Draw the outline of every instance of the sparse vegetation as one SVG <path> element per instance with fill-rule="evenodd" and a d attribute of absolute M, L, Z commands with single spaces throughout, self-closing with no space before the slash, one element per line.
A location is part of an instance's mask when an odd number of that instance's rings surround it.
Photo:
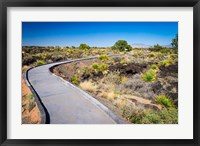
<path fill-rule="evenodd" d="M 142 75 L 142 79 L 147 82 L 151 82 L 156 80 L 156 71 L 152 69 L 149 70 L 145 73 Z"/>
<path fill-rule="evenodd" d="M 144 111 L 135 115 L 136 116 L 132 116 L 131 119 L 130 119 L 132 123 L 141 124 L 166 124 L 164 123 L 173 124 L 178 124 L 178 110 L 174 108 L 170 108 L 168 109 L 164 109 L 160 111 L 156 111 L 150 110 Z"/>
<path fill-rule="evenodd" d="M 91 82 L 93 81 L 88 80 L 90 81 L 87 81 L 81 82 L 79 86 L 83 89 L 89 92 L 94 93 L 95 92 L 97 87 Z"/>
<path fill-rule="evenodd" d="M 37 66 L 44 65 L 46 63 L 42 60 L 37 60 L 36 65 Z"/>
<path fill-rule="evenodd" d="M 101 64 L 99 67 L 99 72 L 100 70 L 103 74 L 104 73 L 108 70 L 108 66 L 105 64 Z"/>
<path fill-rule="evenodd" d="M 78 85 L 80 81 L 79 80 L 78 76 L 77 75 L 73 75 L 72 79 L 71 80 L 72 83 Z"/>
<path fill-rule="evenodd" d="M 158 66 L 156 64 L 152 64 L 150 67 L 150 69 L 157 70 L 158 70 Z"/>
<path fill-rule="evenodd" d="M 174 107 L 174 103 L 172 99 L 170 97 L 163 95 L 159 95 L 159 96 L 155 98 L 155 101 L 159 104 L 163 105 L 168 108 L 170 107 Z"/>
<path fill-rule="evenodd" d="M 107 55 L 100 55 L 99 57 L 99 61 L 100 60 L 103 62 L 107 62 L 109 59 Z"/>
<path fill-rule="evenodd" d="M 159 62 L 159 66 L 165 66 L 166 67 L 174 63 L 175 62 L 171 59 L 166 59 L 164 60 L 163 60 Z"/>
<path fill-rule="evenodd" d="M 119 40 L 110 48 L 91 47 L 86 44 L 82 44 L 78 47 L 73 46 L 71 47 L 68 46 L 63 48 L 59 47 L 23 47 L 23 51 L 22 53 L 24 70 L 27 68 L 42 65 L 47 63 L 76 58 L 83 58 L 89 56 L 98 56 L 97 59 L 87 60 L 79 62 L 75 62 L 58 66 L 53 69 L 54 73 L 73 83 L 89 93 L 112 110 L 123 118 L 132 123 L 139 124 L 178 124 L 178 109 L 177 111 L 178 101 L 178 53 L 177 49 L 163 47 L 157 44 L 153 47 L 148 49 L 135 48 L 133 49 L 125 40 Z M 108 57 L 108 54 L 121 54 L 121 57 Z"/>
<path fill-rule="evenodd" d="M 93 69 L 97 72 L 99 69 L 99 64 L 97 63 L 93 63 L 92 66 Z"/>

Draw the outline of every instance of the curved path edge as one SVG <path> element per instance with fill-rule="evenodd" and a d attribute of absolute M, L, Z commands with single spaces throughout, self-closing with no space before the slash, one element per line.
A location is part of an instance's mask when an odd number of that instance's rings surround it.
<path fill-rule="evenodd" d="M 72 87 L 75 91 L 77 91 L 82 94 L 84 98 L 88 100 L 92 103 L 98 108 L 106 113 L 115 123 L 120 124 L 124 124 L 128 123 L 126 122 L 121 118 L 114 113 L 104 105 L 101 103 L 96 99 L 90 95 L 90 94 L 83 90 L 71 83 L 58 76 L 51 72 L 52 68 L 53 68 L 59 65 L 69 63 L 86 60 L 95 59 L 99 57 L 97 56 L 92 56 L 94 57 L 81 58 L 64 61 L 54 63 L 50 63 L 47 65 L 51 64 L 52 64 L 49 68 L 49 72 L 56 77 L 62 82 L 67 85 Z M 34 68 L 37 68 L 35 67 L 28 69 L 25 73 L 25 81 L 27 85 L 30 89 L 36 98 L 35 97 L 37 105 L 41 113 L 41 124 L 48 124 L 49 122 L 48 123 L 50 117 L 49 116 L 48 111 L 42 102 L 39 96 L 32 85 L 31 84 L 28 77 L 28 71 L 29 71 Z M 110 57 L 118 57 L 121 55 L 107 55 Z M 46 65 L 48 64 L 44 64 Z"/>
<path fill-rule="evenodd" d="M 40 112 L 40 117 L 41 119 L 40 124 L 48 124 L 48 120 L 46 120 L 50 117 L 49 116 L 48 112 L 46 108 L 42 102 L 39 96 L 31 84 L 28 78 L 28 71 L 32 69 L 33 68 L 30 68 L 26 70 L 24 76 L 25 82 L 27 86 L 28 86 L 32 93 L 35 98 L 35 101 L 38 108 Z"/>

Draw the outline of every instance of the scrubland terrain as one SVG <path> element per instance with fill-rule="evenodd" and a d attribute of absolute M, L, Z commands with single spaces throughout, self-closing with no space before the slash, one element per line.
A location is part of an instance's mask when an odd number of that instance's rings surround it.
<path fill-rule="evenodd" d="M 125 43 L 126 48 L 120 47 L 117 43 L 111 48 L 92 48 L 84 44 L 80 45 L 78 48 L 72 47 L 61 48 L 59 47 L 23 47 L 22 54 L 23 68 L 27 68 L 54 62 L 76 58 L 84 58 L 90 56 L 98 56 L 98 58 L 96 59 L 81 61 L 60 65 L 52 69 L 52 72 L 86 91 L 114 112 L 129 122 L 137 124 L 178 124 L 178 49 L 174 48 L 167 48 L 156 45 L 154 47 L 146 49 L 133 48 Z M 109 57 L 108 54 L 120 54 L 120 57 Z M 30 96 L 26 96 L 27 99 Z"/>
<path fill-rule="evenodd" d="M 166 123 L 170 124 L 173 123 L 178 123 L 178 59 L 177 50 L 168 48 L 163 48 L 159 49 L 153 48 L 148 49 L 134 49 L 126 53 L 122 52 L 120 57 L 109 57 L 106 55 L 99 55 L 98 59 L 84 61 L 61 65 L 53 69 L 53 72 L 83 89 L 92 95 L 98 100 L 122 117 L 132 123 L 159 124 Z"/>
<path fill-rule="evenodd" d="M 40 117 L 40 112 L 37 106 L 34 98 L 33 95 L 30 90 L 25 83 L 25 81 L 22 75 L 22 124 L 39 124 L 41 120 Z M 23 76 L 24 74 L 24 73 L 27 68 L 25 67 L 23 67 L 22 72 Z"/>
<path fill-rule="evenodd" d="M 105 48 L 93 48 L 89 50 L 84 48 L 83 49 L 72 47 L 74 48 L 49 47 L 29 46 L 23 46 L 22 51 L 22 123 L 25 124 L 39 124 L 41 119 L 40 118 L 40 112 L 35 101 L 35 98 L 28 87 L 25 83 L 24 78 L 24 74 L 27 69 L 41 65 L 43 65 L 49 63 L 57 62 L 65 60 L 68 60 L 76 58 L 82 58 L 90 56 L 94 56 L 102 54 L 110 54 L 108 53 L 115 54 L 119 52 L 119 51 L 109 49 Z M 84 45 L 83 45 L 83 47 L 88 47 Z"/>

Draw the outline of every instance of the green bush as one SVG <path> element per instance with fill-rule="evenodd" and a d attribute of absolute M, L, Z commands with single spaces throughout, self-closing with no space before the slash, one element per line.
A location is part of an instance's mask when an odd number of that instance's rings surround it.
<path fill-rule="evenodd" d="M 103 64 L 99 65 L 98 63 L 94 63 L 93 62 L 92 67 L 95 71 L 95 72 L 99 72 L 99 71 L 103 73 L 104 73 L 108 70 L 108 66 L 105 64 Z"/>
<path fill-rule="evenodd" d="M 170 58 L 175 59 L 179 58 L 178 57 L 178 55 L 176 54 L 170 54 Z"/>
<path fill-rule="evenodd" d="M 78 85 L 80 83 L 79 79 L 77 75 L 73 75 L 72 79 L 71 80 L 72 83 Z"/>
<path fill-rule="evenodd" d="M 148 49 L 151 51 L 159 51 L 164 48 L 165 47 L 163 47 L 158 44 L 156 45 L 154 45 L 154 47 Z"/>
<path fill-rule="evenodd" d="M 155 56 L 155 54 L 153 53 L 151 53 L 147 55 L 149 58 L 154 58 Z"/>
<path fill-rule="evenodd" d="M 152 64 L 150 67 L 150 69 L 157 70 L 158 70 L 158 66 L 156 64 Z"/>
<path fill-rule="evenodd" d="M 168 108 L 170 109 L 165 108 L 160 111 L 155 111 L 151 110 L 140 113 L 132 116 L 130 119 L 131 122 L 137 124 L 178 124 L 178 109 L 174 108 Z"/>
<path fill-rule="evenodd" d="M 36 63 L 37 66 L 45 64 L 46 63 L 42 60 L 37 60 Z"/>
<path fill-rule="evenodd" d="M 99 66 L 99 71 L 104 72 L 108 70 L 108 66 L 105 64 L 103 64 Z"/>
<path fill-rule="evenodd" d="M 164 48 L 159 51 L 162 53 L 170 53 L 172 49 L 168 48 Z"/>
<path fill-rule="evenodd" d="M 174 103 L 172 99 L 170 97 L 163 95 L 159 95 L 160 96 L 156 97 L 156 100 L 155 98 L 156 103 L 160 104 L 168 108 L 170 107 L 174 107 Z"/>
<path fill-rule="evenodd" d="M 121 65 L 126 66 L 127 64 L 127 62 L 123 60 L 120 62 Z"/>
<path fill-rule="evenodd" d="M 98 57 L 99 59 L 100 60 L 103 62 L 107 62 L 109 59 L 107 55 L 101 55 Z"/>
<path fill-rule="evenodd" d="M 46 53 L 42 53 L 41 56 L 42 59 L 45 60 L 47 56 L 47 54 Z"/>
<path fill-rule="evenodd" d="M 32 100 L 33 98 L 33 94 L 32 93 L 27 96 L 28 100 Z"/>
<path fill-rule="evenodd" d="M 93 63 L 92 66 L 93 69 L 98 70 L 99 68 L 99 64 L 97 63 Z"/>
<path fill-rule="evenodd" d="M 171 59 L 166 59 L 164 60 L 159 62 L 159 66 L 165 66 L 166 67 L 174 63 L 175 62 Z"/>
<path fill-rule="evenodd" d="M 156 71 L 152 69 L 149 69 L 147 72 L 142 75 L 142 79 L 147 82 L 151 82 L 156 80 Z"/>

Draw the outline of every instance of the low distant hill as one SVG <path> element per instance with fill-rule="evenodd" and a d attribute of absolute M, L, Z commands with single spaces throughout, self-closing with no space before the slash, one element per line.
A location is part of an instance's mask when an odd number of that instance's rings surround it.
<path fill-rule="evenodd" d="M 136 43 L 131 45 L 133 49 L 134 48 L 145 48 L 143 49 L 147 48 L 150 48 L 154 46 L 152 46 L 144 44 Z M 172 48 L 172 45 L 170 44 L 166 45 L 160 45 L 167 48 Z"/>
<path fill-rule="evenodd" d="M 172 48 L 172 45 L 170 44 L 166 45 L 162 46 L 164 47 L 169 48 Z"/>
<path fill-rule="evenodd" d="M 134 48 L 150 48 L 152 46 L 149 45 L 136 43 L 131 45 L 133 49 Z"/>

